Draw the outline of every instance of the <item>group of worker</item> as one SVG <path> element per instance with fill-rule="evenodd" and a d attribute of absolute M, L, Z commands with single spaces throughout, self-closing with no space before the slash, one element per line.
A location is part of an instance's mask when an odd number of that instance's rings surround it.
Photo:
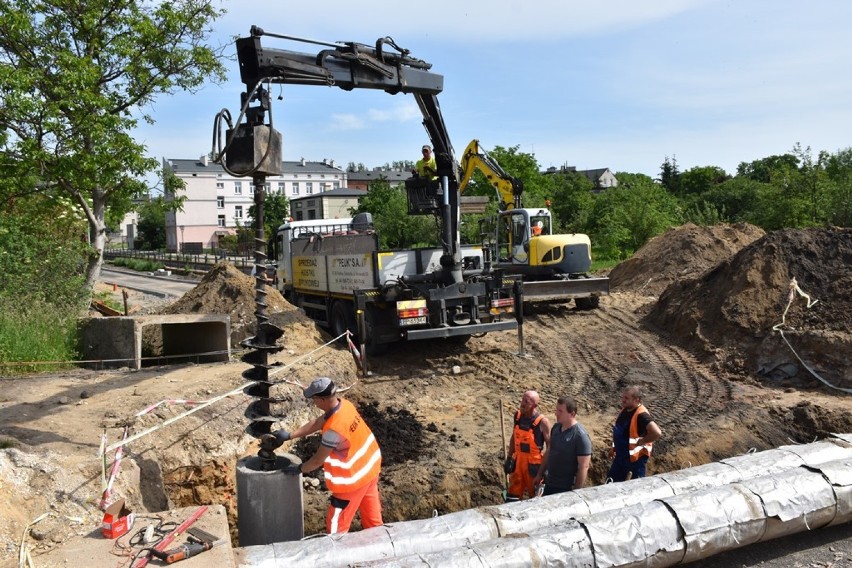
<path fill-rule="evenodd" d="M 289 474 L 309 473 L 323 466 L 325 484 L 331 493 L 326 519 L 327 534 L 347 532 L 356 513 L 360 513 L 362 528 L 370 528 L 383 524 L 378 482 L 382 458 L 375 436 L 352 403 L 340 397 L 335 384 L 329 377 L 319 377 L 303 390 L 303 395 L 322 411 L 321 415 L 293 431 L 279 430 L 261 437 L 261 447 L 274 450 L 287 441 L 322 431 L 320 446 L 305 463 L 289 465 L 284 471 Z M 577 420 L 577 404 L 572 396 L 558 398 L 555 409 L 556 423 L 551 427 L 548 419 L 539 410 L 539 393 L 531 390 L 523 394 L 519 408 L 514 417 L 514 426 L 504 466 L 510 480 L 505 501 L 514 501 L 539 494 L 550 495 L 581 488 L 585 486 L 592 455 L 592 443 L 588 432 Z M 640 388 L 631 385 L 621 392 L 621 410 L 613 428 L 612 462 L 607 478 L 615 482 L 644 477 L 647 461 L 651 454 L 653 444 L 662 433 L 642 403 Z"/>
<path fill-rule="evenodd" d="M 567 396 L 558 398 L 555 411 L 556 423 L 551 427 L 547 418 L 538 411 L 540 398 L 538 392 L 530 390 L 524 393 L 519 407 L 514 416 L 514 428 L 507 448 L 504 469 L 510 478 L 505 501 L 514 501 L 538 495 L 550 495 L 582 488 L 586 482 L 592 454 L 592 443 L 588 431 L 577 421 L 577 404 L 573 397 Z M 661 431 L 642 402 L 641 390 L 636 386 L 629 386 L 621 392 L 621 410 L 613 427 L 613 440 L 609 455 L 612 461 L 607 476 L 607 481 L 618 482 L 645 477 L 646 465 L 654 443 L 661 435 Z"/>

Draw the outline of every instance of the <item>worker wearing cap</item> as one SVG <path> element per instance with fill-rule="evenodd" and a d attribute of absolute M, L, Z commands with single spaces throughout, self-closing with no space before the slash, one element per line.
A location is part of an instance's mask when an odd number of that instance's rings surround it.
<path fill-rule="evenodd" d="M 432 152 L 431 146 L 427 145 L 423 145 L 421 150 L 422 154 L 422 158 L 416 162 L 416 172 L 419 177 L 424 179 L 437 180 L 437 167 L 435 158 Z"/>
<path fill-rule="evenodd" d="M 291 432 L 282 429 L 263 437 L 262 442 L 271 442 L 274 447 L 280 446 L 283 442 L 322 431 L 321 444 L 313 456 L 303 463 L 289 466 L 284 471 L 294 474 L 310 472 L 323 465 L 326 485 L 331 492 L 326 524 L 328 534 L 348 532 L 356 511 L 360 512 L 362 528 L 368 528 L 383 525 L 380 499 L 377 484 L 381 466 L 381 452 L 372 432 L 352 403 L 339 397 L 334 383 L 330 378 L 321 377 L 314 380 L 302 393 L 315 404 L 324 414 Z"/>

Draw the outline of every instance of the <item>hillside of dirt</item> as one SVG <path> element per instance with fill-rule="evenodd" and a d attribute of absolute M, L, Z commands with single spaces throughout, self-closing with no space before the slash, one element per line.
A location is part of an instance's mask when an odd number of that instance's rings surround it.
<path fill-rule="evenodd" d="M 643 387 L 645 403 L 664 433 L 649 464 L 649 474 L 696 465 L 750 451 L 824 438 L 829 432 L 852 432 L 849 397 L 813 382 L 763 381 L 749 365 L 721 365 L 707 355 L 710 342 L 672 340 L 690 331 L 643 319 L 656 303 L 645 291 L 617 291 L 596 310 L 582 311 L 567 303 L 534 306 L 525 321 L 522 353 L 516 332 L 501 332 L 473 338 L 464 346 L 440 340 L 395 345 L 386 356 L 370 359 L 371 375 L 361 378 L 350 354 L 305 316 L 269 290 L 270 319 L 284 330 L 280 352 L 271 357 L 281 427 L 292 429 L 318 414 L 294 385 L 322 375 L 333 377 L 362 411 L 382 447 L 384 460 L 380 486 L 386 522 L 420 518 L 503 501 L 502 449 L 510 432 L 510 419 L 525 389 L 540 391 L 543 411 L 552 418 L 557 397 L 568 394 L 578 398 L 580 419 L 591 435 L 594 449 L 589 485 L 604 483 L 612 422 L 619 409 L 619 389 L 632 384 Z M 0 566 L 15 561 L 22 531 L 36 517 L 49 512 L 26 536 L 39 566 L 39 555 L 60 546 L 74 535 L 87 535 L 100 523 L 103 466 L 111 467 L 114 451 L 107 452 L 106 464 L 97 455 L 102 434 L 112 444 L 127 436 L 142 435 L 127 444 L 113 491 L 139 513 L 150 517 L 167 508 L 210 503 L 225 504 L 236 538 L 235 463 L 240 457 L 257 452 L 256 441 L 245 434 L 247 397 L 241 393 L 246 366 L 236 352 L 231 363 L 192 365 L 101 372 L 77 370 L 19 378 L 0 377 Z M 731 292 L 743 294 L 758 286 L 758 274 L 732 268 L 747 251 L 772 275 L 791 242 L 829 247 L 802 249 L 814 263 L 825 263 L 824 280 L 796 275 L 802 288 L 826 304 L 845 308 L 845 316 L 824 313 L 814 320 L 791 307 L 787 323 L 825 326 L 849 342 L 849 328 L 840 329 L 848 312 L 848 233 L 816 233 L 803 236 L 766 235 L 774 245 L 761 252 L 757 240 L 694 282 L 704 282 L 726 269 Z M 254 311 L 254 280 L 224 264 L 169 309 L 235 314 L 250 330 Z M 746 331 L 725 331 L 732 313 L 744 321 L 759 321 L 770 300 L 743 296 L 737 308 L 710 310 L 717 291 L 709 285 L 703 291 L 708 311 L 696 319 L 703 338 L 714 337 L 723 351 L 748 338 Z M 307 535 L 323 531 L 327 495 L 318 476 L 305 478 L 305 519 Z M 672 307 L 679 301 L 685 312 L 698 309 L 699 292 L 676 283 L 663 295 Z M 282 449 L 308 457 L 316 437 L 286 444 Z M 217 401 L 190 415 L 183 416 L 196 402 Z M 669 247 L 683 252 L 687 263 L 694 246 Z M 847 282 L 846 288 L 828 285 L 831 279 Z M 772 305 L 778 318 L 784 297 Z M 773 279 L 786 293 L 785 277 Z M 124 565 L 118 549 L 116 565 Z M 847 269 L 837 268 L 845 257 Z"/>
<path fill-rule="evenodd" d="M 698 277 L 707 270 L 714 267 L 765 234 L 759 227 L 745 223 L 708 226 L 698 226 L 688 223 L 679 227 L 672 228 L 650 240 L 628 259 L 613 268 L 609 275 L 612 289 L 633 291 L 650 295 L 660 295 L 670 283 Z"/>
<path fill-rule="evenodd" d="M 713 358 L 728 370 L 750 374 L 758 374 L 774 380 L 796 378 L 799 384 L 813 384 L 814 378 L 803 368 L 805 363 L 833 384 L 846 388 L 852 387 L 852 342 L 849 331 L 852 325 L 852 230 L 844 229 L 779 230 L 762 237 L 696 279 L 676 282 L 666 289 L 648 315 L 648 321 L 661 328 L 684 345 Z M 787 345 L 779 332 L 772 329 L 783 322 L 781 327 L 796 353 Z"/>

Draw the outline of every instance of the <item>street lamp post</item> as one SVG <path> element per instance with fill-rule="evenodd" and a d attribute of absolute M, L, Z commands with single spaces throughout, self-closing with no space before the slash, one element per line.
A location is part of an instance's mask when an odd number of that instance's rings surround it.
<path fill-rule="evenodd" d="M 183 225 L 179 226 L 179 227 L 181 234 L 181 242 L 178 247 L 178 252 L 182 252 L 181 248 L 183 243 L 185 242 L 184 237 L 184 231 L 185 227 L 186 226 Z"/>

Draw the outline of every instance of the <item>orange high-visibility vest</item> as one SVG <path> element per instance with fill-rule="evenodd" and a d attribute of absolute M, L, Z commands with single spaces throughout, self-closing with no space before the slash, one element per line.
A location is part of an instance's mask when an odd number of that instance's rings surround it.
<path fill-rule="evenodd" d="M 542 463 L 542 448 L 536 440 L 536 433 L 543 418 L 543 414 L 537 413 L 522 425 L 522 416 L 520 411 L 516 411 L 515 415 L 513 435 L 514 435 L 514 449 L 516 458 L 523 454 L 526 458 L 528 464 L 538 464 Z M 543 436 L 541 440 L 543 444 Z"/>
<path fill-rule="evenodd" d="M 334 452 L 326 458 L 323 465 L 326 485 L 332 493 L 349 492 L 362 488 L 378 476 L 381 468 L 381 452 L 373 434 L 351 402 L 342 399 L 339 408 L 323 425 L 322 432 L 332 430 L 346 439 L 350 443 L 347 455 L 339 459 Z"/>
<path fill-rule="evenodd" d="M 644 456 L 650 457 L 653 443 L 648 443 L 640 446 L 636 444 L 641 436 L 638 430 L 638 415 L 649 412 L 641 403 L 636 409 L 631 419 L 629 427 L 629 454 L 631 463 L 637 461 Z"/>

